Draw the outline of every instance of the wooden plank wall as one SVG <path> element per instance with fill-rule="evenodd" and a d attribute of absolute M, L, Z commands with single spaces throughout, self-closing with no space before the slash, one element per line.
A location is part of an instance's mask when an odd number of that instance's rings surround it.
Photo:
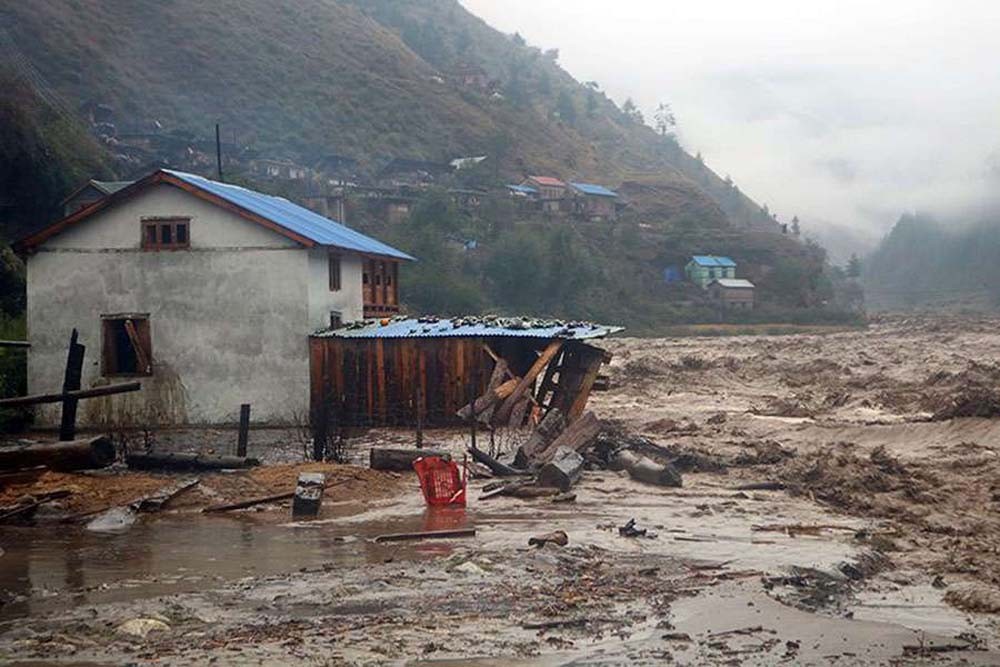
<path fill-rule="evenodd" d="M 369 339 L 311 338 L 310 345 L 311 401 L 314 416 L 318 414 L 324 400 L 328 401 L 327 410 L 331 420 L 345 426 L 412 425 L 417 424 L 417 410 L 423 410 L 423 423 L 427 426 L 442 426 L 462 423 L 455 413 L 485 391 L 494 363 L 483 347 L 485 340 L 480 338 L 434 338 Z M 489 343 L 505 359 L 517 359 L 517 366 L 534 356 L 534 351 L 544 340 L 511 339 Z"/>

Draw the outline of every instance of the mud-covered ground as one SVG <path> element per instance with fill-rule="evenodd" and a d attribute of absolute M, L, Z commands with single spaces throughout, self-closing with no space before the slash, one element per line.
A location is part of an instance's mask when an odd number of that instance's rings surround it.
<path fill-rule="evenodd" d="M 206 480 L 177 505 L 119 532 L 95 533 L 74 524 L 0 527 L 0 660 L 41 664 L 552 664 L 999 664 L 1000 482 L 998 465 L 1000 319 L 886 318 L 861 331 L 808 335 L 603 341 L 614 354 L 608 391 L 593 394 L 590 406 L 609 424 L 605 438 L 614 443 L 642 438 L 669 451 L 685 473 L 683 489 L 651 488 L 604 469 L 585 472 L 574 503 L 478 496 L 486 480 L 473 480 L 466 510 L 427 511 L 412 476 L 352 477 L 351 466 L 331 467 L 331 473 L 354 480 L 329 497 L 318 520 L 292 523 L 285 505 L 221 516 L 198 514 L 198 506 L 289 483 L 294 468 L 279 466 L 243 478 Z M 294 432 L 256 432 L 250 448 L 268 448 L 270 460 L 293 460 L 303 449 Z M 375 543 L 378 534 L 475 526 L 476 537 L 418 542 Z M 402 431 L 374 431 L 351 442 L 353 461 L 362 462 L 371 443 L 410 443 L 412 435 Z M 528 547 L 529 537 L 556 529 L 568 533 L 568 546 Z M 467 435 L 437 430 L 427 440 L 459 451 Z M 616 529 L 631 517 L 656 536 L 628 539 Z M 515 445 L 518 434 L 503 433 L 499 445 Z"/>

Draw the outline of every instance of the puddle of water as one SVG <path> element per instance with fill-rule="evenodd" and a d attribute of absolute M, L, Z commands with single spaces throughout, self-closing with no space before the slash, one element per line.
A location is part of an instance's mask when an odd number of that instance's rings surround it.
<path fill-rule="evenodd" d="M 856 619 L 893 623 L 910 628 L 951 635 L 956 635 L 962 632 L 974 630 L 969 616 L 945 603 L 943 599 L 943 592 L 929 585 L 910 585 L 892 590 L 864 590 L 859 593 L 857 604 L 848 607 Z"/>

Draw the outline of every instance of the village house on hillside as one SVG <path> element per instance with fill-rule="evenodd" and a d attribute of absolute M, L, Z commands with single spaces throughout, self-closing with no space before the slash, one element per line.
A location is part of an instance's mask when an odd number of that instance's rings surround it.
<path fill-rule="evenodd" d="M 617 216 L 617 206 L 619 202 L 619 197 L 617 193 L 604 186 L 595 184 L 575 182 L 569 183 L 576 196 L 574 213 L 584 218 L 595 221 L 614 221 Z"/>
<path fill-rule="evenodd" d="M 139 376 L 143 391 L 88 401 L 80 421 L 85 424 L 215 424 L 235 421 L 240 403 L 252 403 L 255 421 L 286 422 L 309 413 L 309 333 L 366 317 L 379 317 L 398 313 L 399 262 L 414 259 L 405 253 L 283 199 L 182 172 L 159 170 L 77 211 L 16 244 L 27 265 L 27 329 L 32 344 L 27 364 L 30 393 L 58 391 L 62 384 L 67 340 L 75 327 L 87 349 L 82 386 L 102 385 L 122 376 Z M 42 424 L 53 424 L 59 408 L 38 413 Z"/>
<path fill-rule="evenodd" d="M 725 308 L 736 309 L 752 309 L 754 305 L 754 298 L 755 286 L 750 280 L 733 278 L 717 278 L 709 284 L 708 291 L 712 299 Z"/>
<path fill-rule="evenodd" d="M 67 216 L 131 184 L 133 181 L 101 181 L 92 179 L 64 199 L 62 203 L 63 215 Z"/>
<path fill-rule="evenodd" d="M 736 277 L 736 263 L 728 257 L 709 255 L 694 255 L 685 267 L 685 274 L 689 280 L 705 290 L 714 279 Z"/>
<path fill-rule="evenodd" d="M 566 196 L 568 188 L 567 184 L 558 178 L 547 176 L 528 176 L 519 184 L 521 188 L 528 188 L 535 192 L 543 212 L 557 214 L 563 210 L 562 203 Z"/>

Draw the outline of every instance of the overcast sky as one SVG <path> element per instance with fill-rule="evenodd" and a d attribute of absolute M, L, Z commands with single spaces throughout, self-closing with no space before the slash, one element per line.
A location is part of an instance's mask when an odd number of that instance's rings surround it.
<path fill-rule="evenodd" d="M 691 153 L 701 151 L 707 163 L 722 175 L 728 174 L 753 198 L 770 206 L 784 221 L 796 214 L 814 224 L 823 220 L 870 230 L 881 235 L 902 212 L 914 209 L 936 211 L 981 204 L 990 191 L 1000 191 L 1000 2 L 993 0 L 684 0 L 460 0 L 469 9 L 503 32 L 519 32 L 534 46 L 560 49 L 560 64 L 579 80 L 597 80 L 618 103 L 631 96 L 649 118 L 659 101 L 669 102 L 677 115 L 681 142 Z"/>

